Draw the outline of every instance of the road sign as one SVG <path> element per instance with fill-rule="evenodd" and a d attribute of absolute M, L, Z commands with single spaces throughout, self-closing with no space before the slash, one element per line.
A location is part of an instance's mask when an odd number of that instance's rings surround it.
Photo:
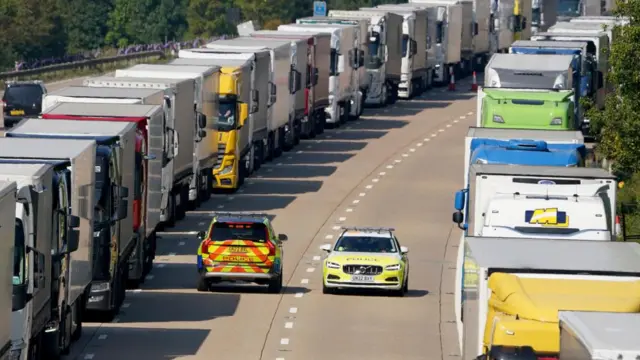
<path fill-rule="evenodd" d="M 325 1 L 314 1 L 313 6 L 314 12 L 314 16 L 326 16 L 327 14 L 327 5 Z"/>

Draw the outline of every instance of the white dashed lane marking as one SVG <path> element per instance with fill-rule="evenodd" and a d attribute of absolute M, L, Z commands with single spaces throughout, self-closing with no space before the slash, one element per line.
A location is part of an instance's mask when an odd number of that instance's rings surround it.
<path fill-rule="evenodd" d="M 337 220 L 340 222 L 344 222 L 346 219 L 346 217 L 341 217 Z"/>
<path fill-rule="evenodd" d="M 348 209 L 347 207 L 346 212 L 353 212 L 353 209 L 349 208 Z"/>
<path fill-rule="evenodd" d="M 296 307 L 292 307 L 289 309 L 289 313 L 294 314 L 298 312 L 298 308 Z"/>
<path fill-rule="evenodd" d="M 100 340 L 104 340 L 107 339 L 108 335 L 104 334 L 100 334 L 102 335 L 99 335 L 98 339 Z"/>
<path fill-rule="evenodd" d="M 390 169 L 394 168 L 393 167 L 393 165 L 389 165 L 385 168 Z"/>
<path fill-rule="evenodd" d="M 286 322 L 285 324 L 285 328 L 288 329 L 292 329 L 293 327 L 293 322 Z"/>
<path fill-rule="evenodd" d="M 302 279 L 301 282 L 301 284 L 307 284 L 309 283 L 309 279 Z"/>
<path fill-rule="evenodd" d="M 325 239 L 332 239 L 334 236 L 330 234 L 328 235 L 327 236 L 326 234 Z"/>
<path fill-rule="evenodd" d="M 282 338 L 280 342 L 281 345 L 288 345 L 289 343 L 289 339 L 287 338 Z"/>
<path fill-rule="evenodd" d="M 353 199 L 352 204 L 357 204 L 361 201 L 359 200 L 354 200 Z"/>
<path fill-rule="evenodd" d="M 381 176 L 383 176 L 387 173 L 385 172 L 380 172 L 379 175 Z"/>
<path fill-rule="evenodd" d="M 295 294 L 295 297 L 298 298 L 302 298 L 304 294 L 305 293 L 299 292 Z"/>
<path fill-rule="evenodd" d="M 307 272 L 310 273 L 314 272 L 315 270 L 315 268 L 307 268 Z"/>
<path fill-rule="evenodd" d="M 368 185 L 364 188 L 368 189 L 372 189 L 373 187 L 373 185 Z"/>
<path fill-rule="evenodd" d="M 313 259 L 314 261 L 318 261 L 321 260 L 321 256 L 314 256 Z"/>

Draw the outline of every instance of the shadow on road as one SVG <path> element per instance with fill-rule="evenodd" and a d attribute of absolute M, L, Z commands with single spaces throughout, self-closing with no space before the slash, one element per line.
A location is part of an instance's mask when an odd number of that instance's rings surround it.
<path fill-rule="evenodd" d="M 305 144 L 313 144 L 310 149 L 305 149 L 305 153 L 333 153 L 338 152 L 338 153 L 355 151 L 359 151 L 368 146 L 366 142 L 338 141 L 334 141 L 322 139 L 322 140 L 307 141 Z M 360 125 L 353 125 L 356 126 L 362 126 Z"/>
<path fill-rule="evenodd" d="M 211 330 L 193 329 L 187 329 L 139 328 L 128 328 L 115 327 L 100 329 L 100 333 L 108 336 L 100 342 L 112 344 L 107 347 L 109 351 L 89 348 L 85 351 L 87 355 L 63 357 L 65 359 L 122 360 L 162 360 L 179 359 L 190 356 L 195 356 L 209 334 Z M 87 357 L 90 352 L 93 357 Z"/>
<path fill-rule="evenodd" d="M 194 291 L 189 293 L 181 292 L 145 291 L 135 294 L 136 301 L 131 303 L 130 307 L 121 309 L 119 317 L 119 323 L 128 323 L 147 322 L 151 323 L 170 322 L 196 322 L 212 320 L 217 318 L 233 316 L 240 300 L 240 295 L 233 294 L 200 293 L 195 291 L 195 276 L 187 276 L 185 280 L 190 278 L 194 280 L 190 288 Z M 191 273 L 195 269 L 191 265 Z"/>
<path fill-rule="evenodd" d="M 413 116 L 425 110 L 429 109 L 444 108 L 450 105 L 450 101 L 440 101 L 441 99 L 437 101 L 426 101 L 415 99 L 417 100 L 400 101 L 393 107 L 377 109 L 366 114 L 368 116 Z M 362 122 L 366 122 L 365 118 Z"/>
<path fill-rule="evenodd" d="M 387 131 L 357 130 L 351 129 L 347 130 L 341 129 L 330 134 L 331 140 L 365 140 L 378 139 L 382 137 L 387 134 Z"/>
<path fill-rule="evenodd" d="M 389 120 L 370 118 L 363 118 L 360 124 L 353 124 L 351 130 L 379 130 L 377 131 L 385 130 L 398 129 L 403 127 L 409 124 L 409 121 L 401 120 L 395 120 L 387 119 Z"/>

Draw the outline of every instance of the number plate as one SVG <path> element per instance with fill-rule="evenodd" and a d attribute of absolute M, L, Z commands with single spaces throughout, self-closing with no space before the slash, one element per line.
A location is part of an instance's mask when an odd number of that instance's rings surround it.
<path fill-rule="evenodd" d="M 18 116 L 23 115 L 25 114 L 24 110 L 11 110 L 10 113 L 10 115 L 14 116 Z"/>
<path fill-rule="evenodd" d="M 351 281 L 358 282 L 374 282 L 374 277 L 372 276 L 354 275 L 351 276 Z"/>
<path fill-rule="evenodd" d="M 248 249 L 244 247 L 232 246 L 228 248 L 228 252 L 233 253 L 246 253 Z"/>

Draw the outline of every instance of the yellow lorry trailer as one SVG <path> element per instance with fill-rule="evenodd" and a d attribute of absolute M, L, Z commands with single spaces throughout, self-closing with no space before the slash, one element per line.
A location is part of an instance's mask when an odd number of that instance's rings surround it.
<path fill-rule="evenodd" d="M 462 345 L 463 359 L 556 359 L 559 352 L 558 310 L 640 313 L 640 244 L 630 243 L 563 240 L 466 237 L 465 241 L 466 261 L 464 272 L 462 308 L 463 328 Z"/>

